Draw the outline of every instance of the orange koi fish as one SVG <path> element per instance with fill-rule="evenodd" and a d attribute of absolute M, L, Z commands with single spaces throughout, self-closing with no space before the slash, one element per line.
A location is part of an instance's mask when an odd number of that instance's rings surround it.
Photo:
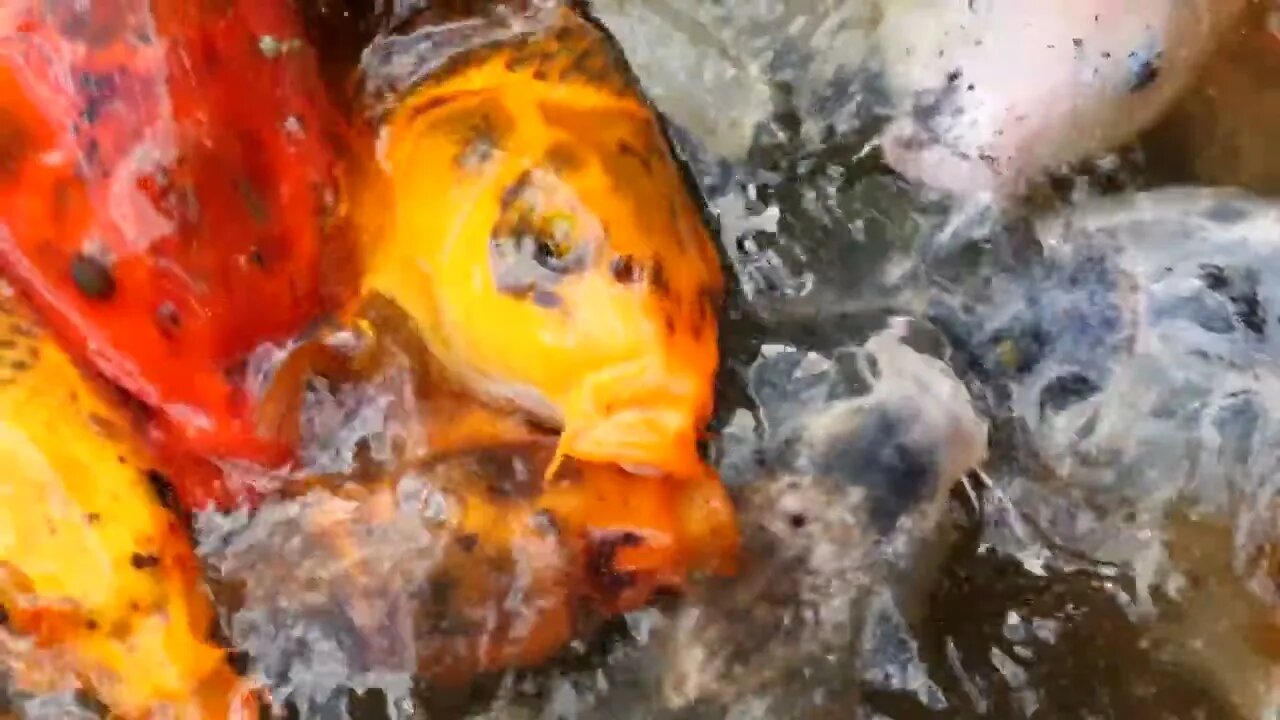
<path fill-rule="evenodd" d="M 636 472 L 697 479 L 707 474 L 697 446 L 713 407 L 713 382 L 718 363 L 717 317 L 724 287 L 721 266 L 703 218 L 658 119 L 608 34 L 566 6 L 517 12 L 506 4 L 497 4 L 492 14 L 455 17 L 444 11 L 426 13 L 414 33 L 377 40 L 366 55 L 365 84 L 375 96 L 386 90 L 389 109 L 377 118 L 379 177 L 366 183 L 357 203 L 364 249 L 361 294 L 389 298 L 409 314 L 427 345 L 449 371 L 482 397 L 521 409 L 562 434 L 556 461 L 563 457 L 622 465 Z"/>
<path fill-rule="evenodd" d="M 362 322 L 333 344 L 313 343 L 299 348 L 276 373 L 295 380 L 275 387 L 296 387 L 297 375 L 318 379 L 334 394 L 401 369 L 417 383 L 407 444 L 393 461 L 363 463 L 339 476 L 308 476 L 285 482 L 276 499 L 254 512 L 260 529 L 243 534 L 247 543 L 215 541 L 207 557 L 252 613 L 265 612 L 290 625 L 312 615 L 331 619 L 319 632 L 355 627 L 358 636 L 337 642 L 341 647 L 372 647 L 354 651 L 352 662 L 365 661 L 376 651 L 386 653 L 387 627 L 396 627 L 409 649 L 393 647 L 397 668 L 403 671 L 404 655 L 414 653 L 419 673 L 439 684 L 466 682 L 477 674 L 542 663 L 574 639 L 587 636 L 599 621 L 646 605 L 659 593 L 683 591 L 691 576 L 734 572 L 739 543 L 733 506 L 721 482 L 709 468 L 697 477 L 631 474 L 615 463 L 594 463 L 568 457 L 550 472 L 561 437 L 525 416 L 478 400 L 432 356 L 412 317 L 384 296 L 374 296 L 364 304 Z M 291 674 L 271 661 L 272 647 L 256 648 L 250 632 L 246 649 L 264 651 L 269 677 Z M 296 404 L 277 420 L 284 426 L 296 426 L 303 409 Z M 320 577 L 330 591 L 320 599 L 313 588 Z"/>
<path fill-rule="evenodd" d="M 411 671 L 439 686 L 463 685 L 479 674 L 542 664 L 572 641 L 589 635 L 603 619 L 644 606 L 660 591 L 683 591 L 688 573 L 707 569 L 706 547 L 714 535 L 701 516 L 688 517 L 688 509 L 714 506 L 716 499 L 695 496 L 716 485 L 695 485 L 662 477 L 629 475 L 614 465 L 563 461 L 553 480 L 545 480 L 545 468 L 555 455 L 556 437 L 544 437 L 437 455 L 370 481 L 353 482 L 348 478 L 311 478 L 295 496 L 260 507 L 247 530 L 205 545 L 212 565 L 236 592 L 231 607 L 258 618 L 236 637 L 272 678 L 292 676 L 288 663 L 296 662 L 273 645 L 281 635 L 334 636 L 354 671 Z M 288 624 L 319 622 L 312 629 L 262 632 L 260 617 Z M 326 594 L 314 593 L 317 578 L 324 578 Z"/>
<path fill-rule="evenodd" d="M 182 0 L 7 0 L 0 9 L 0 270 L 33 305 L 71 353 L 155 410 L 162 429 L 203 454 L 275 462 L 288 452 L 257 432 L 250 402 L 241 383 L 246 356 L 262 343 L 292 337 L 340 293 L 342 275 L 325 272 L 330 263 L 347 274 L 351 267 L 339 241 L 337 124 L 290 0 L 202 2 Z"/>
<path fill-rule="evenodd" d="M 231 667 L 226 652 L 206 638 L 216 619 L 183 523 L 159 500 L 153 487 L 158 471 L 125 416 L 101 389 L 84 380 L 78 368 L 10 292 L 0 299 L 0 455 L 7 469 L 0 484 L 0 616 L 0 661 L 21 689 L 36 692 L 81 688 L 91 691 L 119 718 L 171 717 L 195 720 L 249 717 L 256 704 Z"/>
<path fill-rule="evenodd" d="M 532 417 L 478 400 L 466 383 L 454 376 L 419 335 L 417 323 L 404 309 L 381 295 L 373 295 L 362 306 L 362 321 L 344 334 L 342 344 L 307 343 L 296 349 L 280 368 L 264 406 L 281 411 L 273 421 L 283 428 L 297 427 L 303 412 L 296 390 L 304 378 L 320 378 L 335 392 L 403 368 L 414 378 L 413 394 L 419 404 L 413 409 L 407 444 L 392 461 L 355 469 L 342 478 L 286 480 L 282 493 L 292 488 L 381 479 L 442 458 L 491 453 L 504 448 L 523 448 L 524 466 L 540 468 L 539 477 L 524 480 L 530 490 L 515 507 L 499 510 L 503 504 L 482 494 L 469 505 L 486 516 L 497 518 L 509 511 L 514 514 L 502 522 L 523 524 L 537 501 L 542 509 L 555 508 L 564 527 L 589 528 L 600 522 L 615 529 L 625 526 L 639 538 L 651 534 L 680 540 L 665 540 L 668 571 L 658 573 L 659 562 L 651 565 L 670 590 L 683 585 L 689 572 L 730 572 L 734 566 L 738 538 L 732 503 L 714 471 L 704 464 L 695 476 L 631 474 L 619 464 L 567 458 L 562 466 L 551 469 L 563 440 Z M 477 489 L 493 485 L 484 473 L 475 473 L 468 485 Z M 646 542 L 627 552 L 639 553 Z M 566 480 L 586 476 L 588 481 Z"/>
<path fill-rule="evenodd" d="M 264 528 L 215 542 L 211 563 L 242 592 L 247 627 L 347 614 L 316 632 L 359 631 L 336 642 L 360 662 L 390 652 L 399 671 L 410 654 L 419 672 L 441 683 L 546 660 L 597 620 L 643 606 L 661 591 L 680 591 L 694 574 L 730 574 L 736 567 L 737 529 L 730 498 L 697 447 L 712 406 L 718 358 L 717 316 L 724 280 L 708 231 L 655 115 L 602 30 L 566 8 L 494 19 L 444 13 L 435 3 L 416 37 L 386 38 L 366 53 L 366 88 L 388 87 L 387 110 L 376 118 L 378 167 L 361 168 L 353 209 L 362 251 L 358 298 L 336 322 L 285 354 L 259 404 L 260 420 L 285 436 L 301 427 L 304 379 L 324 380 L 325 392 L 384 375 L 389 356 L 413 367 L 416 434 L 393 460 L 375 460 L 337 478 L 306 478 L 252 516 Z M 292 676 L 265 633 L 261 647 L 246 647 L 271 676 Z M 387 637 L 388 625 L 412 636 L 408 649 Z M 311 588 L 321 578 L 329 590 L 322 598 L 290 588 Z M 316 486 L 340 487 L 338 498 L 315 498 Z M 433 61 L 416 51 L 452 45 Z M 288 552 L 264 538 L 289 538 Z M 250 629 L 237 642 L 256 643 Z"/>

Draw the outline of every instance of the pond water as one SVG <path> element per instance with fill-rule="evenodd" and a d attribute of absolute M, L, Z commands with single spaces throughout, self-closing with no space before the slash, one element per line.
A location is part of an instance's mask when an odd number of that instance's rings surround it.
<path fill-rule="evenodd" d="M 744 576 L 629 615 L 545 670 L 507 674 L 460 697 L 410 685 L 400 663 L 356 671 L 338 656 L 289 671 L 295 687 L 318 687 L 344 674 L 365 692 L 307 706 L 313 716 L 529 718 L 1268 718 L 1280 711 L 1276 493 L 1280 480 L 1280 46 L 1271 6 L 1258 2 L 1146 0 L 1139 3 L 886 0 L 595 0 L 592 10 L 616 36 L 699 182 L 733 273 L 713 452 L 740 505 L 751 564 Z M 312 19 L 338 69 L 350 66 L 378 19 L 414 8 L 319 4 Z M 266 613 L 241 626 L 260 655 L 279 657 L 312 626 L 264 627 Z M 241 542 L 288 532 L 297 515 L 260 516 Z M 248 546 L 222 546 L 224 571 L 249 574 L 257 557 Z M 392 530 L 368 541 L 393 563 L 410 551 Z M 272 597 L 271 611 L 306 613 L 305 603 Z M 315 578 L 339 576 L 342 569 L 297 560 Z"/>

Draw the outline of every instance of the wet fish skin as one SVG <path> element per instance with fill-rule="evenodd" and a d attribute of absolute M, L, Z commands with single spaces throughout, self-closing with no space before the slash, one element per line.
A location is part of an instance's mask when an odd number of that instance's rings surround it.
<path fill-rule="evenodd" d="M 873 356 L 882 373 L 868 393 L 805 403 L 803 412 L 773 416 L 759 452 L 764 461 L 744 472 L 734 497 L 744 538 L 740 575 L 696 588 L 652 644 L 657 651 L 644 660 L 662 668 L 656 689 L 669 708 L 736 708 L 758 703 L 783 716 L 805 715 L 811 701 L 829 710 L 849 707 L 850 679 L 864 665 L 879 662 L 862 654 L 877 651 L 865 639 L 885 607 L 907 618 L 919 612 L 933 571 L 949 538 L 946 512 L 949 492 L 965 473 L 985 460 L 988 426 L 976 413 L 968 393 L 942 361 L 915 352 L 902 343 L 895 329 L 885 329 L 860 348 Z"/>
<path fill-rule="evenodd" d="M 717 317 L 723 292 L 721 267 L 702 215 L 652 108 L 638 91 L 624 60 L 600 29 L 566 8 L 514 23 L 516 31 L 461 28 L 478 34 L 399 96 L 381 121 L 379 147 L 385 182 L 372 184 L 361 216 L 379 225 L 367 231 L 363 295 L 383 294 L 404 308 L 445 366 L 483 396 L 518 408 L 563 431 L 562 455 L 696 478 L 706 472 L 696 447 L 712 408 L 712 382 L 718 364 Z"/>
<path fill-rule="evenodd" d="M 913 0 L 885 3 L 885 16 L 877 31 L 886 79 L 897 102 L 896 117 L 881 137 L 887 163 L 910 178 L 961 196 L 990 195 L 1001 201 L 1013 200 L 1046 173 L 1117 147 L 1153 125 L 1189 86 L 1215 46 L 1246 8 L 1245 0 L 1145 0 L 1135 3 L 1061 1 L 1031 5 L 995 0 L 967 4 Z"/>
<path fill-rule="evenodd" d="M 0 268 L 37 310 L 73 355 L 124 388 L 156 412 L 156 430 L 173 445 L 206 456 L 265 462 L 286 460 L 289 450 L 259 433 L 237 366 L 261 343 L 293 336 L 342 293 L 351 258 L 342 250 L 338 148 L 344 140 L 343 123 L 328 103 L 313 50 L 305 44 L 291 1 L 190 3 L 182 0 L 14 0 L 0 9 L 0 133 L 4 147 L 0 187 Z M 187 505 L 235 503 L 238 490 L 217 485 L 194 486 L 194 478 L 176 488 Z"/>
<path fill-rule="evenodd" d="M 344 686 L 405 682 L 417 674 L 438 685 L 464 685 L 488 673 L 540 664 L 591 633 L 600 620 L 647 605 L 657 594 L 683 591 L 696 575 L 733 573 L 739 556 L 734 506 L 717 474 L 706 468 L 698 477 L 630 473 L 619 465 L 566 458 L 549 471 L 561 443 L 559 434 L 529 416 L 481 401 L 440 363 L 406 311 L 388 298 L 374 295 L 361 304 L 358 324 L 321 331 L 327 342 L 303 343 L 275 369 L 269 397 L 281 426 L 299 426 L 308 404 L 288 401 L 315 380 L 325 385 L 305 392 L 335 397 L 398 376 L 386 386 L 403 388 L 404 411 L 393 419 L 399 444 L 389 458 L 361 458 L 344 467 L 282 479 L 270 500 L 254 509 L 200 514 L 199 552 L 221 579 L 246 591 L 231 599 L 233 640 L 248 652 L 275 691 L 305 703 L 322 702 Z M 331 443 L 336 439 L 320 435 L 298 443 L 305 456 L 312 442 Z M 354 458 L 360 453 L 339 449 L 337 456 Z"/>
<path fill-rule="evenodd" d="M 631 476 L 614 466 L 564 462 L 553 481 L 544 480 L 544 470 L 555 454 L 555 438 L 544 437 L 440 454 L 359 484 L 339 478 L 313 478 L 283 498 L 252 512 L 201 516 L 197 523 L 200 551 L 220 578 L 242 588 L 231 606 L 232 636 L 279 695 L 304 702 L 320 701 L 346 686 L 407 683 L 415 675 L 441 688 L 464 686 L 488 673 L 540 665 L 595 629 L 602 619 L 645 606 L 656 592 L 683 590 L 706 545 L 686 515 L 725 517 L 729 502 L 718 483 L 704 486 L 718 496 L 666 478 Z"/>
<path fill-rule="evenodd" d="M 133 419 L 65 354 L 22 302 L 9 294 L 0 299 L 0 447 L 7 468 L 0 491 L 0 605 L 6 621 L 0 635 L 0 658 L 19 688 L 34 693 L 86 688 L 120 718 L 167 717 L 220 720 L 257 708 L 248 685 L 233 671 L 226 651 L 207 638 L 216 617 L 182 520 L 156 493 L 164 475 L 142 443 Z"/>
<path fill-rule="evenodd" d="M 1009 0 L 954 2 L 947 0 L 768 0 L 733 3 L 595 0 L 592 10 L 614 29 L 660 110 L 714 153 L 734 162 L 750 161 L 751 151 L 770 142 L 778 127 L 798 121 L 798 131 L 782 146 L 827 147 L 833 139 L 853 144 L 873 135 L 888 165 L 911 180 L 955 196 L 1012 203 L 1048 173 L 1120 147 L 1154 124 L 1191 84 L 1218 42 L 1233 42 L 1230 31 L 1249 3 L 1245 0 L 1161 0 L 1022 3 Z M 658 46 L 650 38 L 666 35 L 671 40 Z"/>

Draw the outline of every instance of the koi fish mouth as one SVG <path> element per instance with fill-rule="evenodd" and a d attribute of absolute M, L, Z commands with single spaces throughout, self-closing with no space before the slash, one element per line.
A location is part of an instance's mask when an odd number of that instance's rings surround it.
<path fill-rule="evenodd" d="M 677 478 L 697 478 L 705 472 L 698 448 L 699 420 L 709 416 L 711 408 L 710 385 L 694 372 L 674 364 L 645 358 L 598 371 L 583 379 L 566 405 L 559 454 L 587 461 L 613 463 L 640 475 L 671 475 Z"/>
<path fill-rule="evenodd" d="M 697 432 L 689 413 L 676 406 L 654 403 L 617 410 L 605 416 L 589 417 L 567 423 L 561 444 L 561 454 L 591 462 L 613 462 L 634 474 L 647 476 L 670 475 L 677 477 L 697 477 L 703 463 L 697 450 Z"/>

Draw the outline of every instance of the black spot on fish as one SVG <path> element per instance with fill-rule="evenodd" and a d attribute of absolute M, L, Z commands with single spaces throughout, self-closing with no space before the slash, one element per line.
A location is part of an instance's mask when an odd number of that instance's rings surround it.
<path fill-rule="evenodd" d="M 628 531 L 599 534 L 591 539 L 587 565 L 589 576 L 601 592 L 607 597 L 617 595 L 633 586 L 636 581 L 635 573 L 617 570 L 616 564 L 618 551 L 625 548 L 641 546 L 643 540 L 638 534 Z"/>
<path fill-rule="evenodd" d="M 633 257 L 629 255 L 620 255 L 612 260 L 610 267 L 612 275 L 617 282 L 624 284 L 634 284 L 639 282 L 642 278 L 642 273 L 640 268 Z"/>
<path fill-rule="evenodd" d="M 670 286 L 663 263 L 658 259 L 655 258 L 650 266 L 649 277 L 649 284 L 652 290 L 657 294 L 664 297 L 668 296 L 670 292 Z"/>
<path fill-rule="evenodd" d="M 260 247 L 255 245 L 250 250 L 248 257 L 249 262 L 260 269 L 265 270 L 267 265 L 264 254 Z"/>
<path fill-rule="evenodd" d="M 179 505 L 173 484 L 164 473 L 156 469 L 148 469 L 145 473 L 146 479 L 156 498 L 164 509 L 176 513 L 179 509 Z"/>
<path fill-rule="evenodd" d="M 1202 264 L 1200 267 L 1201 273 L 1200 278 L 1207 288 L 1216 292 L 1224 289 L 1228 287 L 1229 281 L 1226 276 L 1224 268 L 1220 265 L 1208 264 Z"/>
<path fill-rule="evenodd" d="M 1257 336 L 1266 336 L 1266 311 L 1257 294 L 1257 281 L 1253 274 L 1233 268 L 1229 269 L 1213 264 L 1202 264 L 1200 278 L 1206 287 L 1227 300 L 1232 306 L 1234 319 L 1243 327 Z"/>
<path fill-rule="evenodd" d="M 695 306 L 692 316 L 694 320 L 694 331 L 696 335 L 703 336 L 714 328 L 721 305 L 721 294 L 712 287 L 704 287 L 698 293 L 695 300 Z"/>
<path fill-rule="evenodd" d="M 479 541 L 478 535 L 474 533 L 465 533 L 456 537 L 456 543 L 461 550 L 466 553 L 471 553 L 478 547 Z"/>
<path fill-rule="evenodd" d="M 133 568 L 140 570 L 154 569 L 159 566 L 160 560 L 158 556 L 151 554 L 146 554 L 138 552 L 133 552 L 130 558 L 130 563 Z"/>
<path fill-rule="evenodd" d="M 116 100 L 119 88 L 119 81 L 117 76 L 112 73 L 81 72 L 76 77 L 78 94 L 81 104 L 80 118 L 86 126 L 90 126 L 97 122 L 105 109 Z"/>
<path fill-rule="evenodd" d="M 1150 86 L 1158 79 L 1160 72 L 1161 53 L 1157 51 L 1153 53 L 1140 53 L 1136 51 L 1128 55 L 1130 66 L 1130 77 L 1129 92 L 1134 93 L 1139 92 Z"/>
<path fill-rule="evenodd" d="M 116 283 L 110 267 L 101 259 L 92 255 L 82 252 L 77 254 L 72 258 L 69 269 L 72 281 L 83 296 L 90 299 L 103 301 L 110 300 L 116 293 Z"/>
<path fill-rule="evenodd" d="M 20 117 L 11 110 L 0 106 L 0 180 L 8 180 L 16 178 L 30 150 L 29 145 L 32 140 L 27 128 Z"/>
<path fill-rule="evenodd" d="M 860 422 L 849 428 L 850 434 L 835 438 L 813 454 L 812 471 L 819 477 L 833 479 L 865 490 L 869 501 L 868 514 L 873 525 L 880 534 L 887 534 L 902 516 L 909 513 L 935 490 L 938 470 L 933 448 L 912 446 L 909 438 L 914 419 L 901 412 L 879 409 L 866 414 Z"/>
<path fill-rule="evenodd" d="M 1081 373 L 1070 373 L 1056 377 L 1041 389 L 1039 399 L 1040 413 L 1059 412 L 1074 404 L 1081 402 L 1098 393 L 1102 389 L 1092 379 Z"/>

